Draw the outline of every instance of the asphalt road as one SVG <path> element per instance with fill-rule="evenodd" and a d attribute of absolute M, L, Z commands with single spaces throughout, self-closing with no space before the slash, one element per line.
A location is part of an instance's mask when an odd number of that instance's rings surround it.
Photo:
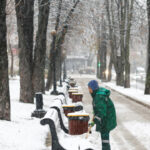
<path fill-rule="evenodd" d="M 147 108 L 138 104 L 123 96 L 117 93 L 118 92 L 111 91 L 111 97 L 115 105 L 117 114 L 117 121 L 118 125 L 116 129 L 111 132 L 111 138 L 110 138 L 112 150 L 150 150 L 150 109 Z M 82 87 L 82 91 L 84 94 L 83 100 L 84 108 L 90 115 L 91 118 L 92 116 L 92 111 L 93 113 L 92 106 L 92 99 L 89 93 L 88 92 L 87 83 L 93 78 L 86 78 L 82 76 L 77 78 L 76 78 L 78 85 Z M 100 86 L 104 86 L 103 84 Z"/>

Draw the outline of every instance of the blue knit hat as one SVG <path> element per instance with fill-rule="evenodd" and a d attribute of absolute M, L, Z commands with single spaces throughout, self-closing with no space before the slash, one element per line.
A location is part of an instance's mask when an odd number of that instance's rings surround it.
<path fill-rule="evenodd" d="M 88 84 L 89 87 L 93 90 L 97 90 L 99 87 L 98 82 L 95 80 L 91 80 Z"/>

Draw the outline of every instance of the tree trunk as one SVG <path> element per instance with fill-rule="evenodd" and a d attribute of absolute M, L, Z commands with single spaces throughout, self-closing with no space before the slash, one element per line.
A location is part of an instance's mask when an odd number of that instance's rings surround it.
<path fill-rule="evenodd" d="M 97 78 L 100 78 L 100 68 L 98 64 L 100 63 L 99 53 L 99 49 L 97 55 Z"/>
<path fill-rule="evenodd" d="M 46 49 L 46 45 L 47 29 L 49 14 L 49 4 L 50 6 L 49 0 L 39 0 L 39 8 L 38 25 L 38 29 L 36 37 L 36 42 L 34 50 L 34 64 L 33 73 L 33 77 L 34 93 L 39 92 L 43 92 L 44 94 L 45 88 L 45 65 Z"/>
<path fill-rule="evenodd" d="M 134 0 L 131 0 L 131 2 L 128 1 L 130 0 L 126 1 L 127 5 L 127 14 L 128 12 L 127 19 L 127 23 L 126 38 L 125 53 L 125 78 L 124 87 L 126 88 L 130 88 L 130 64 L 129 60 L 130 46 L 131 29 L 131 27 L 132 24 L 131 24 L 133 13 L 133 8 Z M 130 5 L 128 4 L 131 3 Z"/>
<path fill-rule="evenodd" d="M 114 66 L 116 73 L 116 84 L 122 86 L 124 86 L 124 79 L 125 61 L 125 48 L 124 44 L 125 40 L 125 26 L 126 22 L 125 19 L 127 18 L 126 15 L 125 4 L 125 0 L 123 1 L 118 2 L 117 7 L 118 5 L 117 15 L 119 24 L 120 34 L 120 39 L 119 46 L 120 44 L 120 49 L 119 49 L 117 47 L 117 42 L 116 29 L 115 29 L 118 24 L 116 24 L 114 16 L 114 0 L 108 0 L 106 0 L 106 8 L 108 20 L 109 26 L 109 34 L 111 50 L 112 58 Z M 120 51 L 119 52 L 118 54 L 117 49 Z M 111 1 L 111 5 L 110 2 L 110 1 Z"/>
<path fill-rule="evenodd" d="M 10 73 L 11 77 L 13 77 L 14 73 L 14 57 L 12 49 L 10 49 L 11 55 L 11 60 Z"/>
<path fill-rule="evenodd" d="M 113 7 L 114 2 L 115 1 L 111 0 L 111 4 L 110 6 L 110 1 L 108 0 L 106 0 L 106 11 L 108 20 L 109 30 L 109 38 L 111 50 L 110 62 L 109 67 L 109 72 L 110 73 L 110 69 L 112 69 L 112 64 L 113 64 L 117 75 L 118 66 L 117 57 L 117 52 L 116 41 L 116 37 L 115 32 L 113 26 L 115 26 L 114 20 Z M 109 81 L 111 77 L 111 74 L 110 74 L 109 74 L 108 79 Z M 117 85 L 117 81 L 116 79 L 116 83 Z"/>
<path fill-rule="evenodd" d="M 12 49 L 10 41 L 10 35 L 8 33 L 8 47 L 11 57 L 11 61 L 10 65 L 11 63 L 10 70 L 10 74 L 12 78 L 14 74 L 14 58 Z"/>
<path fill-rule="evenodd" d="M 110 54 L 110 59 L 108 67 L 108 76 L 107 81 L 109 81 L 109 83 L 112 79 L 112 68 L 113 64 L 112 60 L 113 62 L 112 58 L 112 54 Z"/>
<path fill-rule="evenodd" d="M 45 90 L 48 91 L 52 86 L 52 85 L 53 79 L 52 81 L 53 77 L 53 71 L 51 70 L 53 70 L 51 61 L 50 60 L 49 66 L 47 80 Z"/>
<path fill-rule="evenodd" d="M 148 25 L 149 33 L 148 42 L 147 57 L 147 70 L 146 77 L 145 90 L 145 94 L 150 94 L 150 0 L 147 0 L 147 5 L 148 19 Z"/>
<path fill-rule="evenodd" d="M 22 1 L 18 0 L 15 0 L 17 6 L 18 2 L 19 4 L 16 8 L 17 22 L 19 34 L 20 51 L 19 55 L 20 63 L 19 61 L 20 75 L 20 101 L 22 102 L 29 103 L 33 103 L 33 98 L 32 73 L 33 63 L 32 59 L 33 55 L 33 26 L 34 4 L 34 0 L 26 0 Z"/>
<path fill-rule="evenodd" d="M 46 85 L 45 90 L 47 90 L 48 91 L 51 87 L 53 82 L 53 78 L 54 78 L 53 74 L 54 60 L 53 62 L 55 55 L 54 57 L 55 53 L 55 43 L 56 35 L 54 35 L 52 41 L 50 49 L 49 62 L 48 73 Z"/>
<path fill-rule="evenodd" d="M 118 20 L 119 24 L 120 36 L 120 44 L 119 42 L 120 48 L 121 57 L 120 61 L 122 68 L 121 66 L 121 70 L 119 70 L 119 73 L 122 78 L 122 80 L 121 78 L 122 82 L 120 82 L 120 86 L 124 86 L 124 74 L 125 68 L 124 70 L 125 66 L 125 45 L 124 47 L 125 43 L 124 44 L 125 40 L 125 32 L 126 16 L 126 10 L 125 3 L 124 1 L 120 1 L 120 3 L 118 5 Z"/>
<path fill-rule="evenodd" d="M 117 56 L 117 64 L 116 77 L 116 85 L 121 86 L 125 85 L 124 84 L 124 75 L 122 70 L 124 70 L 124 68 L 122 68 L 122 57 L 121 56 Z"/>
<path fill-rule="evenodd" d="M 10 120 L 10 102 L 9 87 L 8 70 L 8 63 L 7 48 L 6 31 L 7 33 L 6 24 L 6 11 L 5 13 L 6 5 L 6 0 L 1 0 L 0 3 L 0 119 L 5 120 Z"/>
<path fill-rule="evenodd" d="M 100 78 L 102 81 L 106 81 L 106 62 L 107 48 L 107 44 L 106 39 L 107 41 L 106 36 L 106 27 L 105 29 L 106 24 L 104 19 L 103 17 L 101 31 L 101 35 L 100 50 Z"/>

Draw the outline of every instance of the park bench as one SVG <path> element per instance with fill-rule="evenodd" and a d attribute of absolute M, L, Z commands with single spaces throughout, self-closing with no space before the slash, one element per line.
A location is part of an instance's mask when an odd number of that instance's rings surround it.
<path fill-rule="evenodd" d="M 68 129 L 66 128 L 63 122 L 62 115 L 59 107 L 55 106 L 51 107 L 52 110 L 52 108 L 55 109 L 57 111 L 60 125 L 61 129 L 66 133 L 69 133 Z"/>
<path fill-rule="evenodd" d="M 68 118 L 66 118 L 66 116 L 64 112 L 64 110 L 60 102 L 61 101 L 56 101 L 55 103 L 54 101 L 50 108 L 52 108 L 56 110 L 58 114 L 58 116 L 60 123 L 61 129 L 66 133 L 68 133 Z M 83 110 L 83 106 L 79 103 L 79 105 L 77 105 L 74 107 L 74 111 L 72 112 L 75 112 Z"/>
<path fill-rule="evenodd" d="M 60 101 L 62 105 L 68 103 L 66 101 L 66 97 L 64 93 L 59 93 L 59 94 L 56 98 L 52 99 L 55 101 L 56 100 Z"/>
<path fill-rule="evenodd" d="M 52 107 L 54 108 L 50 108 L 48 112 L 47 112 L 45 116 L 41 121 L 40 123 L 43 125 L 49 125 L 50 130 L 52 139 L 52 150 L 94 150 L 94 146 L 87 140 L 84 138 L 79 137 L 81 136 L 74 136 L 70 135 L 64 131 L 66 130 L 68 133 L 68 131 L 67 129 L 62 129 L 61 125 L 60 120 L 57 109 L 56 107 Z"/>

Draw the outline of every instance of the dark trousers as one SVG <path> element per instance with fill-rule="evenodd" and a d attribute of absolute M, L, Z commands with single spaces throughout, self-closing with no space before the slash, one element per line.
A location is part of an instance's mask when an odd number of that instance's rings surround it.
<path fill-rule="evenodd" d="M 102 131 L 101 135 L 102 145 L 102 150 L 111 150 L 109 140 L 109 132 L 107 133 L 103 133 Z"/>

